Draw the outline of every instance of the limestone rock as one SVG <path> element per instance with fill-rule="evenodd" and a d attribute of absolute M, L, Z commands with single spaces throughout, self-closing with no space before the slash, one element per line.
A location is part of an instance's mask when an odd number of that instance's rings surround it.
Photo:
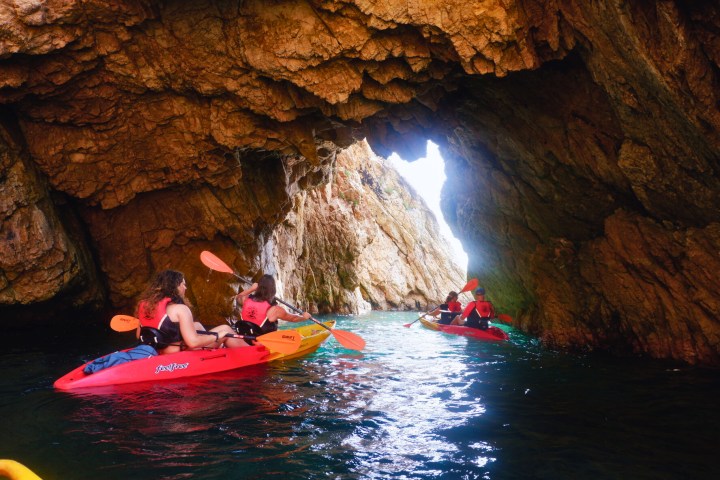
<path fill-rule="evenodd" d="M 427 309 L 442 302 L 450 289 L 459 290 L 465 282 L 465 270 L 454 261 L 448 243 L 439 232 L 437 221 L 419 197 L 382 158 L 375 156 L 365 142 L 361 142 L 339 153 L 331 183 L 308 192 L 301 198 L 291 214 L 273 234 L 271 249 L 265 255 L 266 273 L 276 273 L 284 287 L 285 294 L 299 303 L 304 298 L 315 312 L 361 313 L 370 309 L 418 309 L 418 304 Z"/>

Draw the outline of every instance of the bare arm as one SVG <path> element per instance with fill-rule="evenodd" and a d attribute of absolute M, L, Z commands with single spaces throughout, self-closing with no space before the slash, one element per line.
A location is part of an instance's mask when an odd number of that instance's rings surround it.
<path fill-rule="evenodd" d="M 180 331 L 184 342 L 188 348 L 193 349 L 214 344 L 217 340 L 215 335 L 197 335 L 196 328 L 192 313 L 186 305 L 178 304 L 173 304 L 168 306 L 167 313 L 170 319 L 179 323 Z"/>
<path fill-rule="evenodd" d="M 272 322 L 276 322 L 279 320 L 283 320 L 291 322 L 298 322 L 308 320 L 311 316 L 309 312 L 305 312 L 301 315 L 296 315 L 288 312 L 280 306 L 274 306 L 269 309 L 267 314 L 268 320 Z"/>
<path fill-rule="evenodd" d="M 253 283 L 249 288 L 237 294 L 236 298 L 239 304 L 242 305 L 247 297 L 251 294 L 256 291 L 258 287 L 258 283 Z"/>

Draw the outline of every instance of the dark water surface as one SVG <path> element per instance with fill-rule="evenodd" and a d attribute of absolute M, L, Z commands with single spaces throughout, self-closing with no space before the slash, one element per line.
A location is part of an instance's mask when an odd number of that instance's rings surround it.
<path fill-rule="evenodd" d="M 29 466 L 44 479 L 218 479 L 222 478 L 453 479 L 720 479 L 720 372 L 638 360 L 624 360 L 562 354 L 541 349 L 533 340 L 512 330 L 510 344 L 491 344 L 425 330 L 418 323 L 409 329 L 401 325 L 415 318 L 409 313 L 375 313 L 358 317 L 339 317 L 338 327 L 363 335 L 368 345 L 363 354 L 343 349 L 332 337 L 314 354 L 294 361 L 189 380 L 109 389 L 101 393 L 70 394 L 53 391 L 52 381 L 84 361 L 128 345 L 133 337 L 98 326 L 83 332 L 68 324 L 44 334 L 17 332 L 4 335 L 0 361 L 0 458 L 13 458 Z"/>

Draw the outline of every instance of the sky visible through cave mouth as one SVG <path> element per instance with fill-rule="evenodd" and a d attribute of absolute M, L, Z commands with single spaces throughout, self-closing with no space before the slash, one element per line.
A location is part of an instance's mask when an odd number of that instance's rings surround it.
<path fill-rule="evenodd" d="M 413 162 L 407 162 L 394 153 L 388 159 L 390 163 L 398 172 L 416 191 L 423 199 L 436 218 L 440 226 L 440 232 L 447 241 L 454 255 L 454 259 L 463 269 L 467 269 L 468 258 L 459 240 L 455 238 L 444 218 L 440 208 L 440 191 L 446 180 L 444 160 L 440 154 L 438 146 L 428 140 L 426 156 Z"/>

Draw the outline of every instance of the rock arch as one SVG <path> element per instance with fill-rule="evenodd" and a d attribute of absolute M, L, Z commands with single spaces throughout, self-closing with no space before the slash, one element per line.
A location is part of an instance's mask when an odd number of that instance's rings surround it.
<path fill-rule="evenodd" d="M 441 147 L 450 172 L 443 208 L 471 256 L 470 273 L 479 276 L 498 302 L 518 316 L 520 326 L 561 347 L 606 347 L 706 364 L 719 364 L 718 282 L 719 220 L 718 156 L 720 113 L 718 106 L 719 10 L 715 2 L 550 2 L 529 0 L 498 2 L 247 1 L 158 2 L 130 0 L 119 2 L 13 2 L 0 7 L 4 32 L 0 45 L 0 99 L 3 130 L 2 159 L 4 209 L 2 302 L 19 303 L 18 286 L 47 282 L 47 291 L 59 291 L 69 277 L 92 283 L 93 261 L 71 260 L 94 257 L 116 260 L 118 255 L 146 256 L 150 266 L 224 238 L 228 249 L 241 249 L 238 263 L 249 269 L 260 247 L 254 239 L 270 236 L 272 227 L 291 210 L 296 192 L 327 183 L 338 151 L 365 137 L 380 156 L 396 150 L 405 158 L 416 158 L 428 137 Z M 90 241 L 68 234 L 19 267 L 8 261 L 20 232 L 9 221 L 22 207 L 44 212 L 38 191 L 53 199 L 47 218 L 73 212 L 88 233 Z M 105 274 L 112 295 L 121 295 L 132 278 Z M 37 179 L 7 180 L 23 164 L 38 172 Z M 126 250 L 112 251 L 109 239 L 118 231 L 127 232 Z M 271 164 L 283 182 L 269 182 L 262 173 Z M 61 275 L 44 275 L 50 264 L 80 265 L 60 268 Z M 161 216 L 166 228 L 143 229 Z M 40 243 L 41 229 L 23 241 Z"/>

